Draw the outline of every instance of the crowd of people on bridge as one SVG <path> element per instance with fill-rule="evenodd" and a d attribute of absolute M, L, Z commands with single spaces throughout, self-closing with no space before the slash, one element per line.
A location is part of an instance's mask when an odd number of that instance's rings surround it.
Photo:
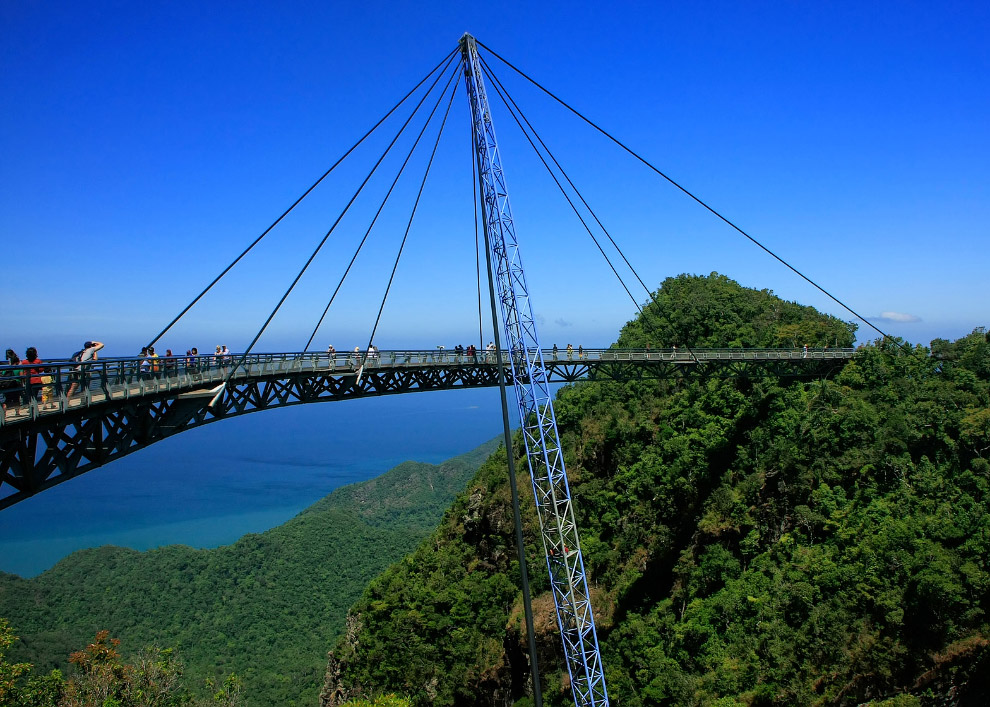
<path fill-rule="evenodd" d="M 28 347 L 23 358 L 8 347 L 0 364 L 0 405 L 5 410 L 35 401 L 39 405 L 56 404 L 59 397 L 71 398 L 95 387 L 94 363 L 98 360 L 98 352 L 105 348 L 104 343 L 96 340 L 86 340 L 80 349 L 67 360 L 58 358 L 45 364 L 35 346 Z M 228 370 L 236 358 L 227 345 L 216 345 L 214 353 L 201 355 L 197 347 L 187 349 L 184 356 L 175 354 L 168 348 L 160 357 L 154 346 L 143 347 L 129 366 L 138 379 L 145 380 L 163 376 L 175 376 L 181 372 L 197 374 L 212 369 Z M 473 363 L 494 363 L 496 359 L 496 344 L 491 340 L 483 349 L 475 346 L 458 344 L 449 349 L 443 345 L 438 345 L 434 358 L 442 362 Z M 382 358 L 378 347 L 372 344 L 363 351 L 360 346 L 339 355 L 349 366 L 373 365 Z M 583 360 L 587 354 L 582 345 L 567 344 L 562 353 L 556 343 L 551 348 L 552 360 Z M 331 362 L 339 362 L 336 348 L 331 343 L 325 351 Z M 807 343 L 799 348 L 802 358 L 808 358 L 812 350 Z M 671 358 L 677 358 L 679 348 L 673 344 L 669 349 Z M 649 354 L 653 348 L 647 343 L 645 350 Z M 827 346 L 813 351 L 829 351 Z"/>
<path fill-rule="evenodd" d="M 55 397 L 55 388 L 57 369 L 45 363 L 41 358 L 36 347 L 31 346 L 26 349 L 24 358 L 20 358 L 14 350 L 9 348 L 5 350 L 4 368 L 0 369 L 0 406 L 4 411 L 10 406 L 20 406 L 31 400 L 35 400 L 42 405 L 49 404 Z M 81 349 L 70 356 L 70 361 L 75 364 L 68 372 L 67 382 L 69 386 L 67 394 L 71 396 L 85 384 L 84 362 L 98 359 L 97 352 L 105 347 L 103 343 L 95 340 L 86 340 Z"/>
<path fill-rule="evenodd" d="M 99 357 L 98 352 L 106 347 L 104 343 L 96 340 L 86 340 L 80 349 L 71 355 L 68 360 L 58 359 L 45 363 L 34 346 L 28 347 L 22 359 L 13 349 L 8 348 L 0 365 L 0 407 L 5 411 L 11 407 L 18 407 L 35 400 L 41 406 L 50 405 L 63 390 L 66 398 L 77 396 L 90 389 L 92 381 L 92 367 Z M 181 368 L 188 372 L 197 372 L 213 367 L 224 367 L 232 361 L 233 355 L 226 345 L 217 345 L 214 356 L 200 356 L 197 347 L 188 348 L 184 357 L 174 355 L 172 349 L 167 349 L 161 357 L 153 346 L 142 347 L 136 359 L 136 368 L 140 378 L 147 379 L 162 375 L 176 375 Z"/>
<path fill-rule="evenodd" d="M 575 350 L 574 346 L 570 343 L 568 343 L 565 348 L 566 358 L 568 360 L 573 360 L 576 354 L 578 359 L 584 359 L 584 346 L 579 344 Z M 553 360 L 559 359 L 559 350 L 557 344 L 555 343 L 552 348 Z"/>
<path fill-rule="evenodd" d="M 105 346 L 103 342 L 87 339 L 80 350 L 73 354 L 69 361 L 58 359 L 46 366 L 40 357 L 36 347 L 28 347 L 24 359 L 11 349 L 7 349 L 0 370 L 0 403 L 5 410 L 10 406 L 19 406 L 33 400 L 43 405 L 63 394 L 66 398 L 80 395 L 94 386 L 93 363 L 98 360 L 98 354 Z M 224 369 L 233 363 L 235 356 L 226 345 L 216 345 L 214 353 L 201 355 L 197 347 L 187 348 L 184 355 L 175 355 L 170 348 L 161 356 L 153 346 L 142 347 L 133 364 L 137 378 L 144 380 L 183 373 L 198 373 L 211 369 Z M 444 345 L 437 346 L 437 356 L 441 361 L 494 363 L 496 359 L 496 344 L 492 340 L 482 348 L 471 345 L 458 344 L 449 349 Z M 356 346 L 353 350 L 342 355 L 349 365 L 362 365 L 380 360 L 381 355 L 377 346 L 369 345 L 362 356 L 362 347 Z M 568 342 L 564 351 L 567 360 L 584 358 L 585 352 L 582 345 L 574 346 Z M 336 359 L 337 351 L 331 343 L 325 350 L 331 361 Z M 554 361 L 560 358 L 559 347 L 555 343 L 552 349 Z"/>

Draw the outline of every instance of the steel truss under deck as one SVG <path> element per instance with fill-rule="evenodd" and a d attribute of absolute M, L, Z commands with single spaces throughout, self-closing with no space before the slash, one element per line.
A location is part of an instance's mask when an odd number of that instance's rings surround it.
<path fill-rule="evenodd" d="M 0 419 L 0 510 L 34 494 L 180 432 L 239 415 L 292 405 L 423 391 L 499 386 L 499 365 L 484 354 L 474 359 L 433 352 L 381 352 L 381 358 L 372 362 L 306 354 L 257 355 L 231 379 L 229 387 L 210 405 L 227 371 L 221 366 L 166 370 L 142 379 L 138 375 L 138 359 L 92 363 L 91 386 L 72 398 L 65 397 L 66 377 L 76 364 L 53 364 L 61 393 L 50 405 L 40 406 L 34 401 L 16 408 L 9 401 Z M 853 356 L 852 351 L 835 351 L 804 358 L 799 350 L 696 350 L 693 354 L 633 351 L 587 349 L 581 358 L 543 352 L 549 382 L 654 380 L 671 382 L 718 377 L 785 377 L 820 378 L 835 372 Z M 513 372 L 505 367 L 505 385 L 514 385 Z"/>
<path fill-rule="evenodd" d="M 511 213 L 505 181 L 475 40 L 467 33 L 461 38 L 461 50 L 473 124 L 486 244 L 491 255 L 515 391 L 554 601 L 574 700 L 579 707 L 608 705 L 608 697 L 588 586 L 543 353 L 541 349 Z"/>
<path fill-rule="evenodd" d="M 429 365 L 365 370 L 360 376 L 355 373 L 337 374 L 310 371 L 273 373 L 232 380 L 221 396 L 211 387 L 160 389 L 124 399 L 112 399 L 5 424 L 0 430 L 0 483 L 15 490 L 0 499 L 0 510 L 55 485 L 183 431 L 239 415 L 292 405 L 423 391 L 497 386 L 499 370 L 493 365 L 469 365 Z"/>

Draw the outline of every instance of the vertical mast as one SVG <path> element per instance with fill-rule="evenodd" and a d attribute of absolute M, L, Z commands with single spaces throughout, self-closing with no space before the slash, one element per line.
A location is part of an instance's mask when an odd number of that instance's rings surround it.
<path fill-rule="evenodd" d="M 506 345 L 520 416 L 546 560 L 575 704 L 579 707 L 609 705 L 585 571 L 548 381 L 522 264 L 475 39 L 468 33 L 459 40 L 472 118 L 482 194 L 482 212 L 485 240 L 495 268 L 494 276 L 500 302 Z"/>

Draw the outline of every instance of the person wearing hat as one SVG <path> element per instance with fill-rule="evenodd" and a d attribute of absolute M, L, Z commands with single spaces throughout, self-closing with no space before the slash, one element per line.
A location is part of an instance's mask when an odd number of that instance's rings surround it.
<path fill-rule="evenodd" d="M 73 368 L 73 373 L 71 377 L 71 383 L 66 397 L 72 396 L 76 390 L 82 387 L 88 387 L 88 380 L 89 366 L 81 365 L 88 361 L 94 361 L 98 359 L 97 352 L 104 347 L 104 343 L 96 341 L 86 341 L 82 350 L 73 355 L 72 360 L 76 361 L 80 364 Z"/>

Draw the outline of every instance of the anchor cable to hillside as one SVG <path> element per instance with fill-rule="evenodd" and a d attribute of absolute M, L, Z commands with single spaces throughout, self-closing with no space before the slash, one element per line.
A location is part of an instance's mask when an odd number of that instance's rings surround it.
<path fill-rule="evenodd" d="M 478 45 L 483 47 L 494 56 L 565 108 L 611 141 L 719 219 L 829 298 L 845 310 L 887 339 L 894 339 L 874 324 L 803 273 L 711 206 L 658 168 L 623 142 L 601 127 L 488 46 L 479 41 Z"/>
<path fill-rule="evenodd" d="M 417 136 L 405 159 L 401 165 L 396 175 L 357 247 L 310 336 L 302 351 L 308 351 L 331 306 L 335 300 L 354 264 L 404 171 L 432 120 L 447 91 L 459 72 L 459 65 L 451 74 L 438 100 L 434 105 L 426 121 Z"/>
<path fill-rule="evenodd" d="M 269 226 L 230 263 L 197 295 L 188 303 L 174 319 L 149 342 L 148 347 L 153 346 L 238 263 L 259 243 L 322 182 L 358 147 L 370 136 L 428 80 L 435 73 L 443 66 L 449 66 L 450 60 L 459 49 L 455 48 L 440 61 L 435 66 L 355 143 Z"/>
<path fill-rule="evenodd" d="M 229 370 L 222 385 L 226 386 L 235 371 L 241 367 L 255 345 L 276 315 L 286 300 L 310 266 L 329 238 L 363 190 L 403 133 L 438 83 L 448 70 L 451 60 L 448 60 L 447 64 L 434 80 L 429 89 L 420 100 L 417 105 L 367 174 L 359 186 L 295 277 L 249 345 L 240 356 L 236 364 Z M 441 93 L 438 101 L 444 97 Z"/>

